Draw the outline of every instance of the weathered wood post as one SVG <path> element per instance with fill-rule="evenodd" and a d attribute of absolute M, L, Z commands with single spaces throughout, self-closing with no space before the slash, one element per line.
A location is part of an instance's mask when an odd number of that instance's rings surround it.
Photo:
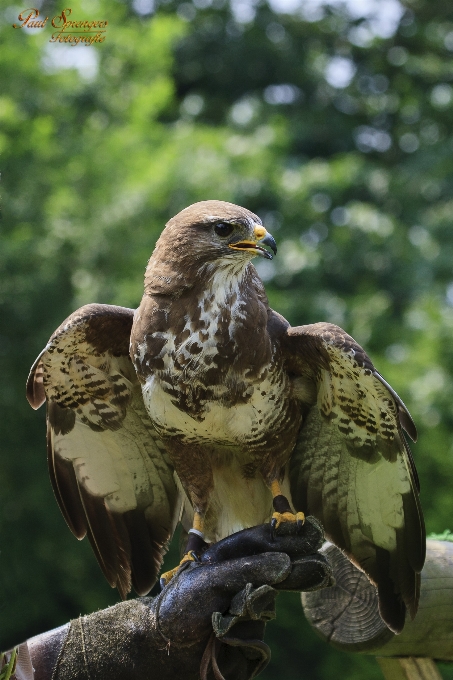
<path fill-rule="evenodd" d="M 421 575 L 421 594 L 418 614 L 412 622 L 408 617 L 404 630 L 399 636 L 390 632 L 379 616 L 377 593 L 364 574 L 351 564 L 343 554 L 333 544 L 326 544 L 322 549 L 332 566 L 336 584 L 330 588 L 302 594 L 302 602 L 307 619 L 324 640 L 340 650 L 375 655 L 387 680 L 441 680 L 441 676 L 433 660 L 453 661 L 453 542 L 428 539 L 426 563 Z"/>

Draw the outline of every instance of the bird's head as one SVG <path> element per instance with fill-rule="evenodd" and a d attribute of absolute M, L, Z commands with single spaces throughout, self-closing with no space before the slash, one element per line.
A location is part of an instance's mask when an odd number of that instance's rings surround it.
<path fill-rule="evenodd" d="M 228 202 L 210 200 L 196 203 L 181 211 L 168 222 L 159 240 L 158 245 L 162 241 L 167 249 L 174 253 L 176 259 L 184 254 L 180 249 L 184 248 L 190 253 L 191 257 L 201 261 L 211 261 L 226 258 L 243 257 L 246 261 L 257 255 L 270 259 L 274 256 L 262 246 L 268 245 L 276 254 L 277 248 L 274 238 L 268 233 L 259 217 L 246 209 Z"/>
<path fill-rule="evenodd" d="M 268 246 L 276 255 L 277 247 L 274 238 L 268 233 L 259 217 L 246 209 L 228 202 L 210 200 L 196 203 L 186 208 L 169 220 L 158 241 L 148 266 L 146 278 L 146 288 L 151 292 L 162 292 L 162 288 L 175 290 L 179 287 L 185 288 L 188 279 L 194 280 L 200 273 L 209 269 L 226 266 L 237 272 L 244 268 L 255 255 L 272 260 L 273 254 L 263 246 Z"/>

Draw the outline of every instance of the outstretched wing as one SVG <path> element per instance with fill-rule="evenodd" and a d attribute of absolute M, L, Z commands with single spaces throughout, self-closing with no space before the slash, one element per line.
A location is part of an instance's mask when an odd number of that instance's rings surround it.
<path fill-rule="evenodd" d="M 33 408 L 38 409 L 47 398 L 47 439 L 49 470 L 57 501 L 69 527 L 78 539 L 88 536 L 102 570 L 111 586 L 116 586 L 124 599 L 132 586 L 140 596 L 149 592 L 156 580 L 166 546 L 176 524 L 179 500 L 171 466 L 164 448 L 146 412 L 139 383 L 129 356 L 129 341 L 134 311 L 116 306 L 91 304 L 83 307 L 74 313 L 57 329 L 32 367 L 27 385 L 27 397 Z"/>
<path fill-rule="evenodd" d="M 306 415 L 291 459 L 290 474 L 292 499 L 296 509 L 311 513 L 322 522 L 327 535 L 378 587 L 381 617 L 393 631 L 400 632 L 404 625 L 406 606 L 412 618 L 417 610 L 420 586 L 420 574 L 425 558 L 425 528 L 420 504 L 417 473 L 402 428 L 415 440 L 416 429 L 405 405 L 377 371 L 363 349 L 341 329 L 331 324 L 319 323 L 311 325 L 286 329 L 281 343 L 289 373 L 294 376 L 295 394 L 306 400 Z"/>

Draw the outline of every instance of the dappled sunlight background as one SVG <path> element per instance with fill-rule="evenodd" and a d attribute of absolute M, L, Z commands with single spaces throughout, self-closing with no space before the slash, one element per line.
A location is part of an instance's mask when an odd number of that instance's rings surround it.
<path fill-rule="evenodd" d="M 54 500 L 46 469 L 44 412 L 33 413 L 25 401 L 24 386 L 29 367 L 53 331 L 69 313 L 82 304 L 93 301 L 136 307 L 142 294 L 143 268 L 167 219 L 193 201 L 214 198 L 236 202 L 258 213 L 279 244 L 278 258 L 257 263 L 273 307 L 296 325 L 323 320 L 339 324 L 367 349 L 376 366 L 406 402 L 419 428 L 419 442 L 412 448 L 420 475 L 428 532 L 453 528 L 453 197 L 453 11 L 441 0 L 323 2 L 316 0 L 220 0 L 73 1 L 74 18 L 109 20 L 104 44 L 70 47 L 49 42 L 52 28 L 25 31 L 11 28 L 22 7 L 4 4 L 0 10 L 0 157 L 3 220 L 0 224 L 1 385 L 0 458 L 0 648 L 4 648 L 31 635 L 117 601 L 103 578 L 88 545 L 71 537 Z M 304 620 L 299 598 L 290 594 L 279 597 L 279 620 L 268 627 L 274 658 L 263 678 L 380 678 L 375 659 L 338 653 L 317 639 Z M 52 17 L 63 9 L 55 2 L 40 2 L 40 13 Z"/>

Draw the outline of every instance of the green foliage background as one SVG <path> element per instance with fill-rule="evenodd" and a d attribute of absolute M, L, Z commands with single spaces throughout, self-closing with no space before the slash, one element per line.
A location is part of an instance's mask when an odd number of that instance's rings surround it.
<path fill-rule="evenodd" d="M 107 41 L 95 47 L 68 47 L 65 52 L 48 42 L 52 28 L 27 32 L 11 28 L 22 6 L 0 6 L 0 153 L 3 220 L 0 225 L 0 488 L 0 649 L 117 600 L 104 581 L 87 543 L 74 540 L 58 511 L 47 476 L 43 411 L 35 414 L 25 402 L 24 385 L 28 369 L 54 329 L 75 307 L 93 301 L 136 307 L 142 294 L 142 274 L 157 237 L 168 218 L 193 201 L 215 198 L 237 202 L 260 214 L 280 246 L 275 262 L 258 263 L 273 306 L 295 324 L 325 320 L 340 324 L 367 348 L 375 364 L 408 405 L 419 427 L 419 442 L 414 447 L 428 532 L 452 527 L 453 499 L 453 235 L 451 221 L 453 209 L 453 10 L 439 0 L 405 2 L 398 25 L 390 38 L 377 35 L 369 21 L 355 17 L 340 3 L 315 11 L 307 0 L 292 14 L 278 13 L 263 0 L 229 6 L 225 0 L 162 1 L 153 14 L 143 14 L 146 2 L 73 1 L 73 18 L 108 19 Z M 268 627 L 274 658 L 263 678 L 380 678 L 375 659 L 338 653 L 317 639 L 304 620 L 297 596 L 280 597 L 278 621 Z M 77 51 L 97 60 L 97 68 L 63 68 Z M 43 2 L 40 14 L 54 16 L 64 5 Z M 334 81 L 335 68 L 351 76 L 349 84 Z"/>

